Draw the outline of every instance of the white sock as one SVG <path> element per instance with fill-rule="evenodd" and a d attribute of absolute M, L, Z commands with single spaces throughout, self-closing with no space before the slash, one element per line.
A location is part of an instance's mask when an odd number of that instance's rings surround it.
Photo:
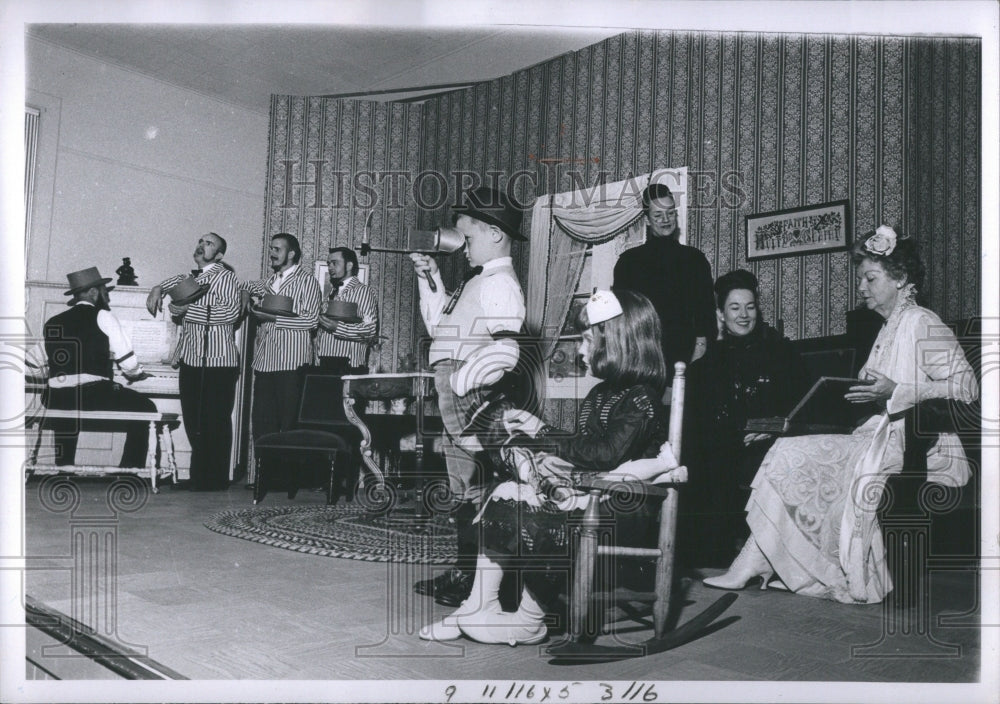
<path fill-rule="evenodd" d="M 457 616 L 471 614 L 480 611 L 500 611 L 498 595 L 503 575 L 503 571 L 499 564 L 492 560 L 484 554 L 480 553 L 478 557 L 474 578 L 469 597 L 458 608 L 452 615 Z"/>
<path fill-rule="evenodd" d="M 522 590 L 521 601 L 517 612 L 518 622 L 527 625 L 535 625 L 542 622 L 545 616 L 545 612 L 531 594 L 526 585 Z"/>

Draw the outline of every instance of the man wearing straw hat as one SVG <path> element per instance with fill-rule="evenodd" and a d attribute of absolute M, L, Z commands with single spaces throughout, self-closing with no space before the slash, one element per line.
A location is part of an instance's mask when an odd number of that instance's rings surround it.
<path fill-rule="evenodd" d="M 111 313 L 108 292 L 115 287 L 106 287 L 111 278 L 102 278 L 96 266 L 67 274 L 70 288 L 64 294 L 73 296 L 68 302 L 71 308 L 47 320 L 44 326 L 45 347 L 49 366 L 49 379 L 43 398 L 44 405 L 52 409 L 71 410 L 100 410 L 142 412 L 156 412 L 156 407 L 152 400 L 113 381 L 113 365 L 117 364 L 129 382 L 144 378 L 144 372 L 134 354 L 131 343 L 117 318 Z M 119 467 L 138 468 L 145 467 L 148 444 L 147 424 L 143 422 L 129 422 L 124 450 Z M 73 420 L 53 422 L 57 465 L 74 465 L 80 424 Z"/>
<path fill-rule="evenodd" d="M 147 298 L 146 307 L 154 317 L 161 309 L 163 295 L 170 294 L 169 312 L 183 326 L 178 348 L 179 364 L 179 387 L 184 427 L 191 446 L 190 482 L 177 482 L 171 487 L 199 491 L 225 490 L 229 484 L 232 415 L 239 362 L 235 339 L 235 326 L 240 316 L 240 294 L 235 273 L 222 262 L 228 244 L 220 235 L 211 232 L 200 236 L 192 255 L 197 267 L 188 274 L 175 275 L 154 286 Z"/>
<path fill-rule="evenodd" d="M 251 418 L 253 440 L 269 433 L 292 430 L 297 417 L 305 368 L 313 362 L 312 331 L 317 327 L 322 293 L 318 283 L 311 272 L 300 266 L 301 248 L 296 236 L 286 233 L 279 233 L 270 238 L 269 259 L 273 274 L 265 280 L 250 281 L 243 284 L 245 298 L 261 298 L 259 304 L 250 308 L 258 324 L 254 348 L 254 386 Z"/>
<path fill-rule="evenodd" d="M 377 335 L 379 318 L 377 299 L 371 288 L 359 280 L 357 255 L 352 249 L 345 247 L 334 247 L 329 250 L 327 259 L 329 279 L 332 287 L 327 297 L 327 308 L 319 317 L 316 341 L 316 353 L 321 369 L 338 375 L 367 373 L 367 358 L 371 343 Z"/>

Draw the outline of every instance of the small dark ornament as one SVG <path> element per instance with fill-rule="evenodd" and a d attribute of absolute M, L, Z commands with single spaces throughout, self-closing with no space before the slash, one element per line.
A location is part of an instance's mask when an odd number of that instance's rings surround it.
<path fill-rule="evenodd" d="M 115 270 L 118 276 L 117 285 L 122 286 L 137 286 L 138 284 L 136 274 L 131 265 L 130 257 L 124 257 L 122 266 Z"/>

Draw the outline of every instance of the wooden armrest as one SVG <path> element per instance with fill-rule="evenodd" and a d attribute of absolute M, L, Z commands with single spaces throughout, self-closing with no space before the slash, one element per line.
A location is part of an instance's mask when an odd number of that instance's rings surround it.
<path fill-rule="evenodd" d="M 604 493 L 620 493 L 641 494 L 652 496 L 665 497 L 669 489 L 681 487 L 684 482 L 675 482 L 663 477 L 669 474 L 669 472 L 652 481 L 627 481 L 620 478 L 608 479 L 598 478 L 588 479 L 577 484 L 577 488 L 593 492 L 598 491 Z"/>
<path fill-rule="evenodd" d="M 682 465 L 667 471 L 651 480 L 651 483 L 656 485 L 667 484 L 674 484 L 678 485 L 687 483 L 688 479 L 688 470 L 686 466 Z"/>
<path fill-rule="evenodd" d="M 122 421 L 131 421 L 176 422 L 179 417 L 179 413 L 161 412 L 113 411 L 107 410 L 70 410 L 45 408 L 39 416 L 39 419 L 52 419 Z"/>

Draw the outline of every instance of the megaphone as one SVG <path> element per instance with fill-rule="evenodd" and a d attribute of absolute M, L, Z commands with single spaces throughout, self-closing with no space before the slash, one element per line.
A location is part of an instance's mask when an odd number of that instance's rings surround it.
<path fill-rule="evenodd" d="M 462 248 L 465 243 L 464 235 L 454 228 L 448 227 L 444 227 L 433 230 L 422 230 L 407 228 L 407 251 L 431 254 L 442 253 L 452 253 Z"/>
<path fill-rule="evenodd" d="M 370 246 L 368 239 L 368 231 L 366 226 L 363 240 L 360 247 L 360 253 L 365 257 L 370 251 L 400 253 L 449 254 L 459 250 L 465 245 L 465 236 L 455 228 L 447 227 L 442 227 L 431 230 L 423 230 L 407 227 L 405 248 L 383 248 Z M 427 273 L 426 278 L 431 290 L 436 292 L 436 285 L 432 277 Z"/>

